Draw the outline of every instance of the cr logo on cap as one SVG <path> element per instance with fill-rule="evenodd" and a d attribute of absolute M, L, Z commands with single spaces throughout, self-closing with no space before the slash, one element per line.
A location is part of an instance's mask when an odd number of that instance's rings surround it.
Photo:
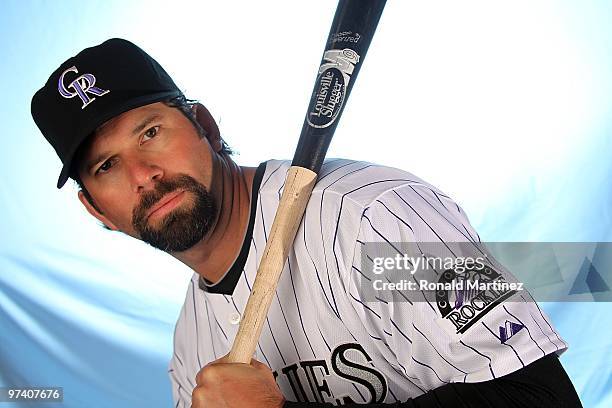
<path fill-rule="evenodd" d="M 96 79 L 94 75 L 90 74 L 85 74 L 81 75 L 65 86 L 64 81 L 64 76 L 69 72 L 74 72 L 78 74 L 78 70 L 74 65 L 63 72 L 58 81 L 58 90 L 61 96 L 65 98 L 72 98 L 78 95 L 83 103 L 81 109 L 83 109 L 97 98 L 89 96 L 88 93 L 96 96 L 103 96 L 111 91 L 99 88 L 95 86 Z M 73 89 L 75 91 L 70 91 L 69 89 Z"/>

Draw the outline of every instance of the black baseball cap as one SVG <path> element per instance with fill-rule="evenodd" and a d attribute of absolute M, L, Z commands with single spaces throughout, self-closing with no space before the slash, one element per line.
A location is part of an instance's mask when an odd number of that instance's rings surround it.
<path fill-rule="evenodd" d="M 55 150 L 63 164 L 57 184 L 58 189 L 62 187 L 69 177 L 72 162 L 79 147 L 100 125 L 124 112 L 149 104 L 181 96 L 182 93 L 165 70 L 154 59 L 141 49 L 127 40 L 115 38 L 93 47 L 87 48 L 65 62 L 51 75 L 46 83 L 32 98 L 31 111 L 33 118 L 43 135 Z"/>

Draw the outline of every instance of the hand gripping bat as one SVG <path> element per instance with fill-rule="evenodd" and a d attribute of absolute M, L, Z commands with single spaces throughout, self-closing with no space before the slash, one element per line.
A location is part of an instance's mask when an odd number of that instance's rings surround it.
<path fill-rule="evenodd" d="M 340 0 L 332 24 L 299 140 L 266 246 L 260 262 L 255 280 L 238 331 L 228 358 L 229 362 L 250 363 L 252 358 L 280 276 L 293 242 L 330 143 L 372 39 L 384 7 L 386 0 Z"/>

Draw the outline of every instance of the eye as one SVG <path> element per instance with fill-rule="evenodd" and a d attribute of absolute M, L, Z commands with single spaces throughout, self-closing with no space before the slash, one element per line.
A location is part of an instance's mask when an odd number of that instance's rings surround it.
<path fill-rule="evenodd" d="M 148 141 L 156 136 L 159 130 L 160 126 L 154 126 L 145 131 L 142 136 L 141 140 L 141 144 Z"/>
<path fill-rule="evenodd" d="M 106 173 L 113 167 L 114 161 L 113 159 L 108 159 L 102 163 L 95 172 L 95 175 L 97 175 L 101 173 Z"/>

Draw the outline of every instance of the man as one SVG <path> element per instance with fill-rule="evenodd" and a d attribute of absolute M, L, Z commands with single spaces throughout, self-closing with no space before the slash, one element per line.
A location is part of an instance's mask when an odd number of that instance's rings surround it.
<path fill-rule="evenodd" d="M 379 269 L 404 270 L 407 283 L 419 276 L 444 285 L 473 276 L 494 284 L 513 282 L 512 276 L 488 256 L 460 207 L 436 188 L 406 172 L 366 163 L 338 159 L 326 161 L 310 200 L 280 282 L 252 364 L 226 364 L 224 360 L 238 327 L 279 199 L 289 162 L 268 160 L 256 169 L 241 167 L 233 161 L 207 108 L 187 101 L 163 68 L 141 49 L 124 40 L 114 39 L 83 51 L 60 66 L 32 99 L 32 114 L 43 135 L 52 144 L 63 163 L 58 189 L 71 177 L 81 185 L 78 197 L 89 213 L 111 230 L 121 231 L 169 253 L 195 271 L 176 327 L 174 352 L 169 371 L 177 407 L 275 407 L 368 404 L 373 407 L 395 402 L 407 407 L 466 406 L 580 406 L 580 402 L 556 356 L 568 348 L 527 293 L 506 287 L 474 291 L 413 288 L 402 290 L 376 288 L 393 282 Z M 471 265 L 456 262 L 463 254 L 476 257 Z M 436 265 L 436 259 L 455 259 L 451 266 Z"/>

